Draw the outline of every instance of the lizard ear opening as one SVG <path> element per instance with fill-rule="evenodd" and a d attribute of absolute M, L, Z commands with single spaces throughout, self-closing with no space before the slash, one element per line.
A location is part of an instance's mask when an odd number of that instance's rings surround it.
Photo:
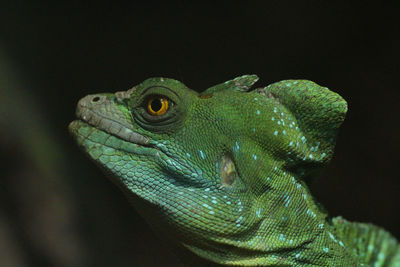
<path fill-rule="evenodd" d="M 221 161 L 220 165 L 221 185 L 223 187 L 232 187 L 236 180 L 237 176 L 235 165 L 233 161 L 229 156 L 225 154 L 222 158 Z"/>
<path fill-rule="evenodd" d="M 265 88 L 257 89 L 257 92 L 262 94 L 276 102 L 277 106 L 281 105 L 291 113 L 295 117 L 299 130 L 303 135 L 299 141 L 301 148 L 295 144 L 289 143 L 289 148 L 293 150 L 287 167 L 298 172 L 304 178 L 310 176 L 323 167 L 329 162 L 332 157 L 338 130 L 344 119 L 347 111 L 347 103 L 342 97 L 325 87 L 322 87 L 313 82 L 305 80 L 286 80 L 272 84 Z"/>

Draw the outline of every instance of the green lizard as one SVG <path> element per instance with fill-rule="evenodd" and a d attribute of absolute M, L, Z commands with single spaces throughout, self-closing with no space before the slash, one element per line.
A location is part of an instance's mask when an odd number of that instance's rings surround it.
<path fill-rule="evenodd" d="M 70 124 L 69 129 L 79 144 L 93 160 L 109 173 L 112 180 L 121 187 L 136 208 L 155 230 L 166 236 L 179 248 L 183 248 L 209 262 L 234 266 L 400 266 L 400 246 L 389 233 L 371 224 L 353 223 L 340 217 L 330 218 L 321 206 L 313 199 L 307 185 L 331 159 L 338 129 L 345 117 L 348 104 L 337 94 L 308 80 L 287 80 L 275 83 L 263 88 L 249 89 L 259 78 L 254 75 L 245 75 L 212 87 L 201 93 L 193 91 L 177 80 L 162 78 L 151 78 L 127 91 L 89 95 L 80 100 L 77 107 L 77 120 Z"/>

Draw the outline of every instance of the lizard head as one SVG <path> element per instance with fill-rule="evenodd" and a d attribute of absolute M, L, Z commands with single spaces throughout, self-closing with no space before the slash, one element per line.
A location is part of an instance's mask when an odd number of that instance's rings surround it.
<path fill-rule="evenodd" d="M 298 247 L 318 235 L 323 227 L 325 215 L 314 202 L 305 183 L 318 172 L 331 158 L 337 130 L 344 118 L 347 104 L 341 97 L 325 88 L 304 80 L 290 80 L 249 91 L 258 78 L 254 75 L 245 75 L 210 88 L 199 94 L 178 81 L 164 78 L 151 78 L 127 91 L 89 95 L 80 100 L 77 107 L 77 120 L 70 124 L 69 129 L 79 144 L 90 157 L 111 175 L 112 180 L 122 188 L 137 209 L 155 228 L 171 234 L 176 241 L 198 255 L 220 263 L 238 263 L 267 257 L 263 253 Z"/>

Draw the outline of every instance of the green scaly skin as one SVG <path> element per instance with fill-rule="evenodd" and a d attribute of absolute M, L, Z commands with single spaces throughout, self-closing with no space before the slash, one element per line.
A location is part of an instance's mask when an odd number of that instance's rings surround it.
<path fill-rule="evenodd" d="M 77 109 L 77 120 L 70 124 L 69 129 L 78 143 L 91 158 L 110 174 L 112 180 L 121 187 L 136 208 L 154 229 L 171 240 L 173 244 L 209 262 L 231 266 L 400 266 L 400 246 L 390 234 L 374 225 L 348 222 L 340 217 L 330 218 L 312 196 L 307 185 L 331 159 L 339 126 L 344 120 L 347 109 L 346 102 L 337 94 L 308 80 L 288 80 L 275 83 L 266 87 L 249 90 L 258 78 L 254 75 L 245 75 L 210 88 L 199 94 L 178 81 L 164 78 L 152 78 L 127 91 L 90 95 L 80 100 Z M 148 110 L 149 99 L 167 98 L 168 108 L 164 115 L 151 115 Z"/>

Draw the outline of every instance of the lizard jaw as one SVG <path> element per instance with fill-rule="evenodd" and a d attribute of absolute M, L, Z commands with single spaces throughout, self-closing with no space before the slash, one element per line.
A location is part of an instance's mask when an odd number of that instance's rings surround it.
<path fill-rule="evenodd" d="M 79 101 L 77 106 L 76 113 L 77 118 L 87 123 L 91 126 L 97 128 L 117 137 L 129 142 L 144 146 L 149 145 L 149 139 L 131 129 L 130 124 L 127 123 L 125 124 L 113 119 L 116 115 L 120 115 L 120 110 L 116 109 L 112 100 L 108 99 L 105 95 L 99 94 L 97 95 L 89 95 L 83 98 Z"/>

